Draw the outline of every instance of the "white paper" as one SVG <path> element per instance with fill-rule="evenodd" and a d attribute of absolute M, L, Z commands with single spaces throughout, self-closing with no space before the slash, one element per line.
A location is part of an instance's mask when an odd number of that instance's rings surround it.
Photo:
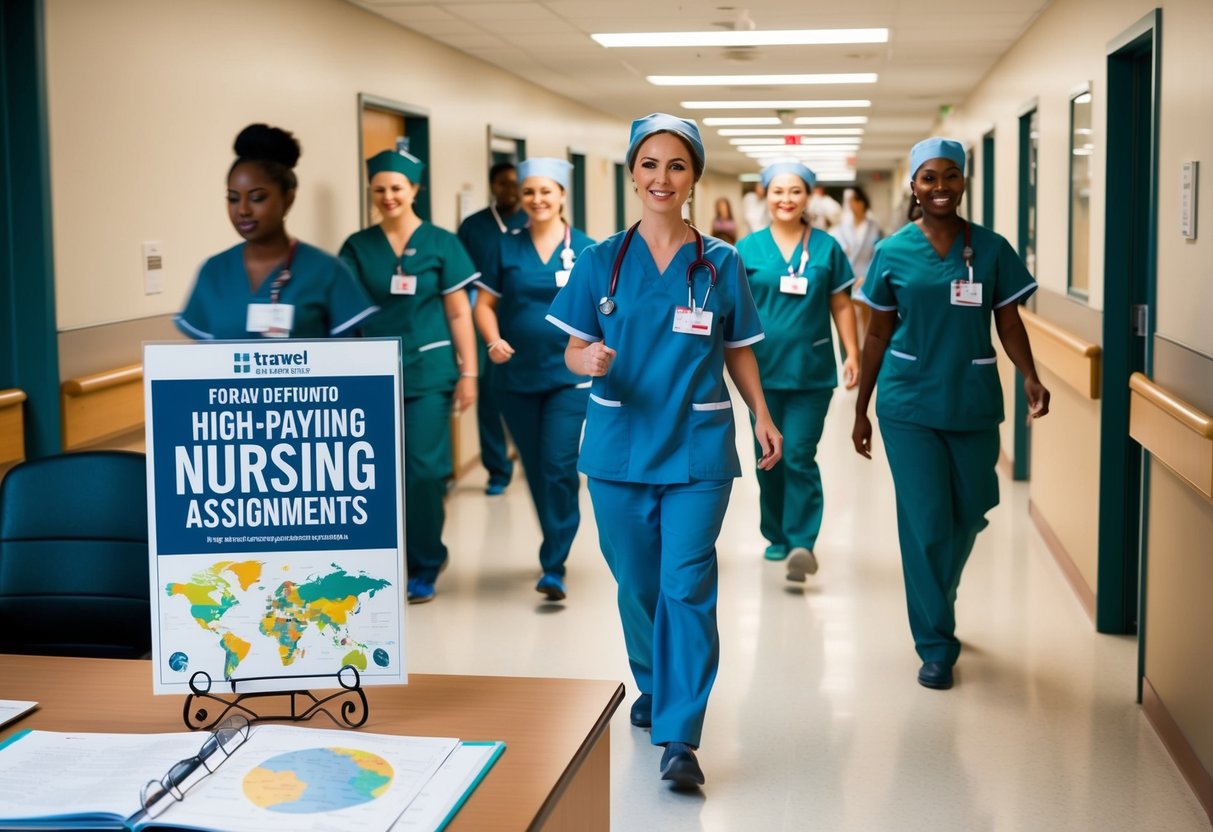
<path fill-rule="evenodd" d="M 451 811 L 471 787 L 500 745 L 496 743 L 486 744 L 461 744 L 448 758 L 425 786 L 400 819 L 392 828 L 391 832 L 433 832 L 441 828 Z"/>
<path fill-rule="evenodd" d="M 38 703 L 33 701 L 7 700 L 0 700 L 0 727 L 20 717 L 35 708 Z"/>

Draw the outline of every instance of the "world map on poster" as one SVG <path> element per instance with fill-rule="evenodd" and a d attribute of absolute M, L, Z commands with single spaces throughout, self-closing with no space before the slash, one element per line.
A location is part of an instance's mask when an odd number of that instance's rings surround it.
<path fill-rule="evenodd" d="M 231 678 L 261 638 L 270 641 L 283 668 L 288 668 L 306 656 L 305 637 L 320 636 L 337 650 L 341 666 L 351 665 L 364 672 L 372 662 L 382 668 L 390 663 L 390 655 L 381 648 L 373 648 L 353 636 L 364 601 L 392 585 L 388 580 L 363 573 L 351 574 L 331 563 L 329 571 L 295 580 L 288 577 L 274 581 L 264 573 L 264 562 L 252 561 L 219 561 L 193 574 L 188 581 L 168 583 L 164 588 L 169 599 L 188 605 L 188 613 L 197 626 L 213 635 L 224 656 L 224 678 Z M 234 617 L 248 620 L 248 616 L 233 616 L 233 609 L 246 610 L 252 604 L 258 608 L 254 626 L 237 626 L 229 623 Z M 182 671 L 188 667 L 190 657 L 177 651 L 168 659 L 173 670 Z"/>
<path fill-rule="evenodd" d="M 322 747 L 291 751 L 266 760 L 245 775 L 243 785 L 245 795 L 255 806 L 275 812 L 305 814 L 335 811 L 368 802 L 382 796 L 388 789 L 394 776 L 392 766 L 381 757 L 369 752 L 346 748 Z"/>

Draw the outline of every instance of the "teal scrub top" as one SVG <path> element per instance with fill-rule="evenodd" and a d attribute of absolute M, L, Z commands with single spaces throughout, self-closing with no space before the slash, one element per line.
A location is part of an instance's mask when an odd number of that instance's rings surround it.
<path fill-rule="evenodd" d="M 495 208 L 488 207 L 469 216 L 459 226 L 458 237 L 478 270 L 484 272 L 489 261 L 496 254 L 496 248 L 501 237 L 512 230 L 522 228 L 527 225 L 528 217 L 520 208 L 509 214 L 495 216 Z"/>
<path fill-rule="evenodd" d="M 798 241 L 790 260 L 785 258 L 767 227 L 740 240 L 737 249 L 743 261 L 757 308 L 767 337 L 753 347 L 765 390 L 808 390 L 831 389 L 837 386 L 837 377 L 834 340 L 831 326 L 830 299 L 833 294 L 847 289 L 855 281 L 852 269 L 842 249 L 831 235 L 818 229 L 813 229 L 808 240 L 809 259 L 803 273 L 808 279 L 807 292 L 804 296 L 780 292 L 781 278 L 790 274 L 800 274 L 802 247 Z"/>
<path fill-rule="evenodd" d="M 339 253 L 381 309 L 363 327 L 364 336 L 399 336 L 402 341 L 404 396 L 409 397 L 453 390 L 459 373 L 443 301 L 444 296 L 465 288 L 479 275 L 456 235 L 424 221 L 413 233 L 400 257 L 396 256 L 384 231 L 377 225 L 356 232 L 345 241 Z M 398 269 L 417 278 L 416 294 L 412 295 L 391 294 L 391 282 Z"/>
<path fill-rule="evenodd" d="M 982 284 L 981 306 L 961 306 L 952 304 L 953 281 L 969 279 L 963 256 L 964 234 L 959 232 L 946 256 L 941 259 L 918 226 L 912 222 L 878 244 L 859 297 L 877 310 L 896 311 L 898 319 L 877 378 L 877 416 L 937 429 L 963 431 L 983 429 L 997 425 L 1004 419 L 1002 392 L 991 335 L 992 310 L 1029 297 L 1037 285 L 1007 240 L 991 230 L 972 224 L 974 281 Z"/>
<path fill-rule="evenodd" d="M 672 332 L 676 307 L 687 305 L 687 274 L 697 252 L 694 239 L 682 246 L 661 275 L 641 235 L 634 234 L 621 266 L 613 314 L 604 315 L 598 304 L 609 292 L 613 264 L 626 234 L 621 232 L 585 250 L 577 260 L 567 285 L 556 295 L 547 319 L 566 333 L 590 342 L 603 341 L 618 352 L 607 375 L 593 379 L 578 470 L 590 477 L 635 483 L 666 484 L 740 477 L 734 417 L 724 377 L 724 349 L 747 346 L 763 339 L 763 331 L 741 260 L 733 246 L 705 235 L 705 257 L 715 265 L 719 279 L 705 306 L 715 316 L 708 336 Z M 703 305 L 709 282 L 708 270 L 701 267 L 692 272 L 695 305 Z"/>
<path fill-rule="evenodd" d="M 281 290 L 278 302 L 294 306 L 292 326 L 288 336 L 294 338 L 320 338 L 352 333 L 357 326 L 377 310 L 361 286 L 341 260 L 300 240 L 297 245 L 290 271 L 292 275 Z M 259 338 L 264 334 L 246 330 L 249 304 L 271 302 L 271 286 L 283 267 L 278 267 L 268 275 L 256 292 L 251 291 L 244 259 L 244 242 L 210 258 L 202 265 L 185 308 L 175 318 L 175 324 L 185 335 L 198 340 Z"/>
<path fill-rule="evenodd" d="M 556 272 L 563 269 L 562 255 L 563 243 L 557 247 L 546 262 L 541 260 L 528 230 L 517 229 L 500 237 L 497 251 L 488 259 L 476 285 L 498 298 L 496 310 L 501 337 L 510 343 L 516 352 L 508 362 L 494 367 L 492 377 L 493 388 L 514 392 L 541 392 L 588 382 L 587 377 L 574 375 L 565 365 L 564 356 L 568 338 L 544 319 L 557 293 Z M 570 248 L 576 257 L 595 242 L 578 229 L 570 229 Z"/>

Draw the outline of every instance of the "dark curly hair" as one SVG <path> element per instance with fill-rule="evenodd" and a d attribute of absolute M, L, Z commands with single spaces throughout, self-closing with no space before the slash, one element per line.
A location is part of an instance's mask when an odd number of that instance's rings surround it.
<path fill-rule="evenodd" d="M 285 193 L 297 188 L 298 180 L 293 170 L 301 154 L 300 144 L 289 131 L 263 124 L 252 124 L 243 129 L 235 139 L 234 148 L 237 157 L 229 170 L 229 177 L 238 165 L 248 162 L 258 165 Z"/>

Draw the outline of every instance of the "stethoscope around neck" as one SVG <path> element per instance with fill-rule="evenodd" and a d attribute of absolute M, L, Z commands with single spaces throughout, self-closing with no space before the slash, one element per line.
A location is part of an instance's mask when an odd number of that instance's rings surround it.
<path fill-rule="evenodd" d="M 704 256 L 705 247 L 702 235 L 694 226 L 689 226 L 696 239 L 696 258 L 687 266 L 686 279 L 688 294 L 688 306 L 692 311 L 696 311 L 693 294 L 693 280 L 695 269 L 706 268 L 709 275 L 709 284 L 704 296 L 703 302 L 697 309 L 705 309 L 712 290 L 718 281 L 718 273 L 714 264 Z M 616 292 L 622 264 L 633 237 L 640 223 L 638 222 L 628 229 L 613 264 L 607 295 L 599 300 L 598 308 L 601 313 L 608 316 L 616 311 L 617 305 L 614 299 Z"/>

